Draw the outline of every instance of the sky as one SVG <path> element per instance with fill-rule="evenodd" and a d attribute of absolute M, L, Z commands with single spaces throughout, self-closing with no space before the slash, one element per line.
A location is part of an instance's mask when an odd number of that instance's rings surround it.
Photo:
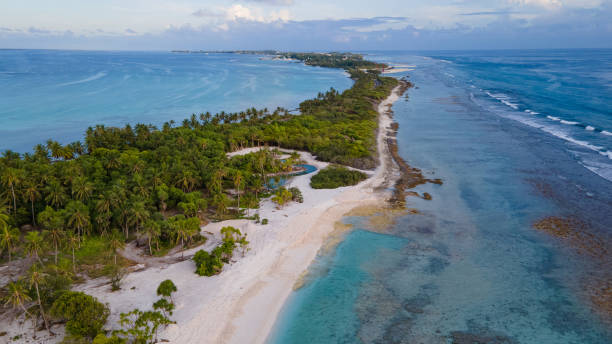
<path fill-rule="evenodd" d="M 557 48 L 612 48 L 612 0 L 309 0 L 52 0 L 0 0 L 0 48 L 84 49 L 107 50 L 155 50 L 188 49 L 220 50 L 241 49 L 316 50 L 445 50 L 468 49 Z"/>

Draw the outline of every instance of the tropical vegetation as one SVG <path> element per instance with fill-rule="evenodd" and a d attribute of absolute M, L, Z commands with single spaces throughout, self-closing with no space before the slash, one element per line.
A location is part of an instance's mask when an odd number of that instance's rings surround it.
<path fill-rule="evenodd" d="M 127 125 L 121 128 L 98 125 L 88 128 L 82 141 L 64 144 L 49 139 L 23 154 L 5 150 L 0 159 L 0 262 L 10 262 L 19 259 L 27 262 L 20 276 L 14 276 L 1 292 L 2 304 L 14 311 L 16 316 L 27 316 L 48 329 L 50 319 L 66 321 L 68 333 L 91 340 L 96 338 L 106 318 L 107 310 L 85 295 L 69 292 L 72 284 L 107 275 L 113 282 L 113 289 L 117 289 L 125 268 L 132 263 L 121 255 L 128 242 L 137 241 L 149 255 L 162 255 L 174 247 L 186 248 L 206 240 L 198 234 L 200 226 L 208 222 L 248 216 L 249 210 L 258 208 L 262 198 L 272 196 L 283 205 L 290 201 L 302 202 L 303 197 L 297 189 L 268 190 L 270 176 L 290 171 L 299 158 L 294 155 L 282 161 L 275 149 L 263 149 L 253 153 L 230 157 L 227 153 L 248 147 L 276 147 L 309 151 L 322 160 L 364 169 L 375 168 L 376 160 L 377 102 L 386 97 L 398 83 L 396 79 L 381 76 L 379 71 L 384 65 L 366 61 L 358 54 L 292 54 L 287 56 L 315 66 L 344 68 L 354 81 L 354 86 L 343 92 L 332 89 L 300 104 L 298 115 L 280 107 L 274 110 L 250 108 L 242 112 L 192 115 L 180 123 L 166 122 L 160 128 L 147 124 Z M 219 273 L 239 246 L 245 255 L 248 242 L 242 233 L 226 228 L 222 244 L 210 252 L 200 251 L 194 257 L 198 274 L 209 276 Z M 353 173 L 322 171 L 318 173 L 344 185 L 362 177 Z M 125 316 L 126 322 L 142 319 L 144 323 L 166 321 L 155 315 L 138 312 Z M 100 315 L 95 320 L 87 314 L 71 312 L 77 304 Z M 163 315 L 172 311 L 162 300 L 157 307 Z M 113 338 L 99 337 L 99 341 L 113 342 Z"/>

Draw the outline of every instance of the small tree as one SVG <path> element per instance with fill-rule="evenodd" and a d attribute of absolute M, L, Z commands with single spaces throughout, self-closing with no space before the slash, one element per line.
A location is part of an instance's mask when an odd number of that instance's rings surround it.
<path fill-rule="evenodd" d="M 34 265 L 30 271 L 29 280 L 30 288 L 34 287 L 36 293 L 37 301 L 39 308 L 45 327 L 49 333 L 52 333 L 49 326 L 41 300 L 40 285 L 44 284 L 46 280 L 46 274 L 42 272 Z"/>
<path fill-rule="evenodd" d="M 171 302 L 173 302 L 172 295 L 172 293 L 176 292 L 177 288 L 175 284 L 169 279 L 167 279 L 160 283 L 160 284 L 157 289 L 157 295 L 170 298 Z"/>
<path fill-rule="evenodd" d="M 25 306 L 31 299 L 26 290 L 24 286 L 23 281 L 19 280 L 13 282 L 9 282 L 6 287 L 6 297 L 3 298 L 4 303 L 5 307 L 10 305 L 13 309 L 17 310 L 18 309 L 22 310 L 25 315 L 30 316 Z"/>
<path fill-rule="evenodd" d="M 109 245 L 113 253 L 114 260 L 114 264 L 117 265 L 117 252 L 125 247 L 125 243 L 117 230 L 113 230 L 112 234 L 109 240 Z"/>
<path fill-rule="evenodd" d="M 174 323 L 170 320 L 159 311 L 142 311 L 135 309 L 128 313 L 120 313 L 120 323 L 123 328 L 115 333 L 123 335 L 131 339 L 133 343 L 144 344 L 157 343 L 157 334 L 160 327 Z"/>
<path fill-rule="evenodd" d="M 171 316 L 175 307 L 173 303 L 164 298 L 161 298 L 153 304 L 153 308 L 156 310 L 161 310 L 166 317 Z"/>
<path fill-rule="evenodd" d="M 272 198 L 272 201 L 276 203 L 280 209 L 281 208 L 285 206 L 284 205 L 291 200 L 293 196 L 292 193 L 285 188 L 281 186 L 276 192 Z"/>
<path fill-rule="evenodd" d="M 29 255 L 34 258 L 42 265 L 42 260 L 40 259 L 40 255 L 43 251 L 45 246 L 45 242 L 43 236 L 37 231 L 31 231 L 26 234 L 25 239 L 26 249 Z"/>
<path fill-rule="evenodd" d="M 2 227 L 4 228 L 0 228 L 0 253 L 6 250 L 8 253 L 9 259 L 10 263 L 12 259 L 12 252 L 15 251 L 19 241 L 19 230 L 16 228 L 8 226 L 10 225 L 6 225 Z"/>

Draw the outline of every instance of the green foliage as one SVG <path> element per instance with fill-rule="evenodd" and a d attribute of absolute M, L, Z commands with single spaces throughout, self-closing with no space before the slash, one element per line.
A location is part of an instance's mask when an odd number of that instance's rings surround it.
<path fill-rule="evenodd" d="M 94 338 L 92 344 L 124 344 L 128 342 L 125 339 L 118 337 L 115 335 L 110 336 L 112 337 L 107 337 L 107 336 L 101 333 Z"/>
<path fill-rule="evenodd" d="M 131 343 L 138 344 L 152 344 L 157 342 L 157 336 L 158 330 L 162 327 L 174 323 L 159 311 L 141 311 L 135 308 L 133 311 L 120 314 L 120 323 L 122 327 L 122 330 L 116 331 L 115 334 L 126 336 Z"/>
<path fill-rule="evenodd" d="M 201 276 L 212 276 L 217 274 L 221 272 L 224 264 L 221 260 L 221 257 L 215 254 L 210 254 L 209 252 L 202 250 L 198 250 L 194 256 L 193 259 L 196 266 L 196 273 Z"/>
<path fill-rule="evenodd" d="M 218 274 L 222 271 L 224 264 L 229 263 L 233 255 L 235 249 L 237 245 L 240 245 L 244 254 L 249 243 L 246 239 L 246 235 L 244 235 L 237 229 L 230 226 L 221 228 L 221 233 L 223 236 L 223 240 L 222 244 L 214 248 L 210 253 L 203 250 L 197 251 L 193 258 L 196 268 L 196 273 L 201 276 L 212 276 Z"/>
<path fill-rule="evenodd" d="M 177 287 L 176 286 L 171 280 L 168 279 L 161 282 L 157 289 L 157 295 L 158 295 L 171 298 L 172 293 L 173 293 L 177 291 Z"/>
<path fill-rule="evenodd" d="M 288 189 L 292 196 L 292 201 L 300 203 L 303 203 L 303 196 L 301 191 L 296 187 L 292 187 Z"/>
<path fill-rule="evenodd" d="M 293 196 L 292 192 L 291 192 L 284 187 L 279 187 L 275 192 L 272 198 L 273 203 L 274 202 L 281 208 L 287 204 L 288 202 L 292 200 Z"/>
<path fill-rule="evenodd" d="M 268 220 L 269 219 L 265 218 L 261 220 L 261 224 L 263 225 L 267 225 L 268 224 Z"/>
<path fill-rule="evenodd" d="M 312 177 L 310 185 L 315 189 L 332 189 L 344 186 L 354 185 L 367 178 L 367 175 L 359 171 L 350 170 L 345 167 L 339 166 L 329 166 Z"/>
<path fill-rule="evenodd" d="M 153 308 L 156 310 L 161 310 L 164 314 L 166 316 L 171 316 L 175 307 L 173 303 L 164 298 L 161 298 L 153 304 Z"/>
<path fill-rule="evenodd" d="M 108 307 L 100 302 L 95 298 L 82 292 L 70 291 L 64 291 L 61 295 L 53 304 L 50 310 L 50 314 L 55 317 L 66 321 L 66 329 L 67 333 L 78 336 L 81 336 L 93 339 L 102 329 L 110 313 Z"/>

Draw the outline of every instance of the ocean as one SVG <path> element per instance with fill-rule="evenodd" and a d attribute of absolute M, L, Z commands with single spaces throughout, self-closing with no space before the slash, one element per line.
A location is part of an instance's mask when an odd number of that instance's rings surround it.
<path fill-rule="evenodd" d="M 431 193 L 432 201 L 409 197 L 406 205 L 419 213 L 398 217 L 394 225 L 385 231 L 374 231 L 366 218 L 345 218 L 356 227 L 333 251 L 320 254 L 310 269 L 305 286 L 291 294 L 267 342 L 272 343 L 594 343 L 612 343 L 612 325 L 604 314 L 610 311 L 612 220 L 612 50 L 570 50 L 560 51 L 387 52 L 369 52 L 369 58 L 414 69 L 394 76 L 407 77 L 416 85 L 393 108 L 395 120 L 399 123 L 398 142 L 400 155 L 411 165 L 422 169 L 427 177 L 443 179 L 444 185 L 422 184 L 415 191 Z M 576 224 L 574 233 L 562 238 L 534 229 L 534 224 L 544 222 L 556 219 Z"/>
<path fill-rule="evenodd" d="M 261 59 L 255 55 L 219 54 L 194 54 L 163 52 L 133 52 L 34 50 L 0 50 L 0 151 L 11 150 L 28 153 L 37 144 L 52 139 L 64 144 L 83 139 L 86 128 L 98 124 L 113 126 L 142 123 L 160 126 L 165 122 L 173 120 L 179 123 L 193 113 L 242 111 L 252 107 L 274 109 L 279 106 L 294 110 L 304 99 L 316 97 L 318 92 L 327 90 L 331 87 L 341 90 L 351 87 L 352 81 L 340 70 L 308 67 L 299 63 Z"/>

